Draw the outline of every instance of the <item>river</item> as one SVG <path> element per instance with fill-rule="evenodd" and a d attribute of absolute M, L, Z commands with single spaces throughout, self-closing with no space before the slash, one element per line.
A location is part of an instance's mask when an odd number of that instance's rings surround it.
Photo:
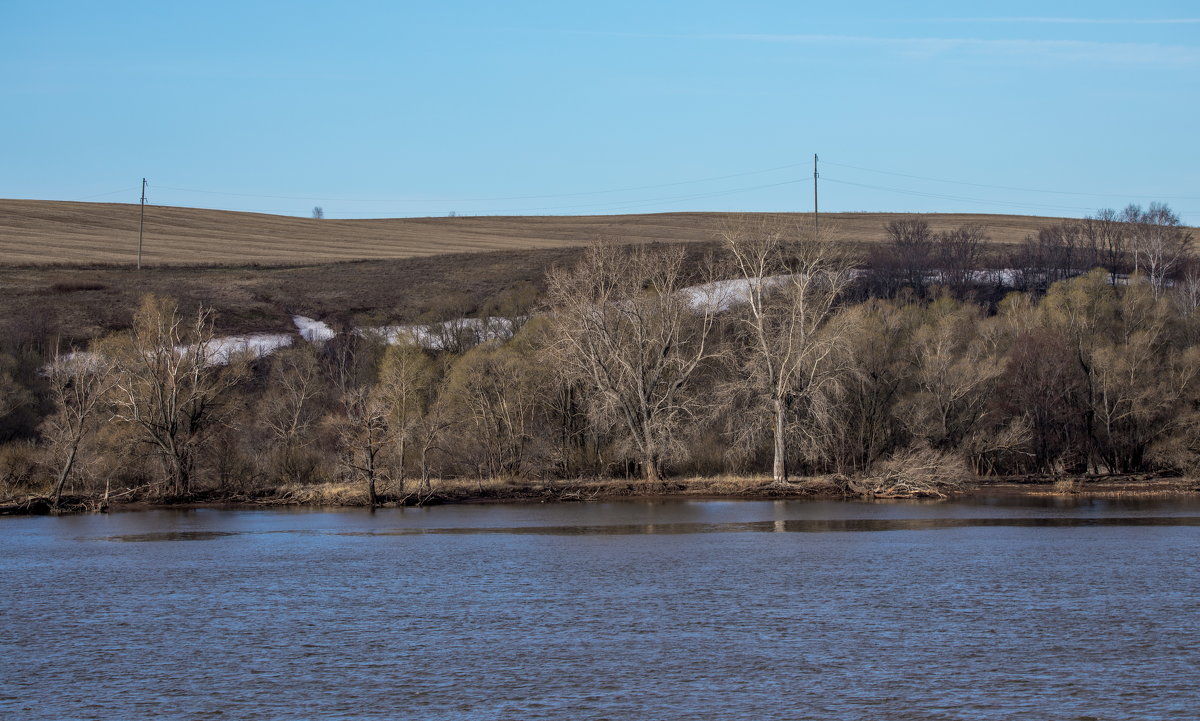
<path fill-rule="evenodd" d="M 1195 499 L 1132 502 L 984 497 L 961 502 L 913 503 L 683 501 L 453 506 L 381 510 L 197 510 L 0 519 L 0 719 L 1069 719 L 1194 719 L 1200 716 L 1200 505 Z"/>

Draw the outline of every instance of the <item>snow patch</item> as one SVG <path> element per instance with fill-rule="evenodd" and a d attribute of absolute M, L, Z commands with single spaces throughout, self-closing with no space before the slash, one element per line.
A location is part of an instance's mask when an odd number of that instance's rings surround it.
<path fill-rule="evenodd" d="M 294 343 L 294 336 L 287 334 L 256 333 L 244 335 L 218 337 L 204 344 L 203 352 L 208 365 L 227 365 L 236 355 L 249 355 L 256 360 Z M 179 348 L 179 352 L 185 352 L 186 348 Z"/>
<path fill-rule="evenodd" d="M 299 333 L 303 339 L 309 342 L 323 342 L 329 340 L 334 337 L 335 333 L 330 326 L 322 321 L 299 315 L 294 315 L 292 319 Z"/>
<path fill-rule="evenodd" d="M 761 282 L 765 288 L 773 287 L 781 284 L 791 277 L 790 275 L 765 276 L 762 280 L 742 278 L 716 281 L 683 288 L 679 291 L 685 298 L 691 308 L 696 311 L 723 312 L 745 303 L 749 302 L 751 290 L 755 283 Z"/>
<path fill-rule="evenodd" d="M 363 328 L 358 331 L 362 335 L 376 338 L 388 344 L 415 343 L 429 350 L 444 350 L 455 345 L 474 345 L 491 340 L 506 340 L 514 334 L 518 320 L 500 317 L 482 318 L 459 318 L 439 323 L 407 325 L 395 325 Z"/>

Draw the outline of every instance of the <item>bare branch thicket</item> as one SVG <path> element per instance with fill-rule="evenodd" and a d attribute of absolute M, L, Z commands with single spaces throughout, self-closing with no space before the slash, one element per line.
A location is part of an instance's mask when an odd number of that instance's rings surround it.
<path fill-rule="evenodd" d="M 857 478 L 848 479 L 846 485 L 847 489 L 864 497 L 884 499 L 929 498 L 946 498 L 951 493 L 962 490 L 974 474 L 959 455 L 918 445 L 898 450 L 888 459 L 875 464 L 871 472 Z"/>
<path fill-rule="evenodd" d="M 332 421 L 337 434 L 341 462 L 351 476 L 366 484 L 370 506 L 374 508 L 379 505 L 378 485 L 388 477 L 384 459 L 394 440 L 394 429 L 390 422 L 391 409 L 370 386 L 361 386 L 347 390 L 341 399 L 342 413 Z"/>
<path fill-rule="evenodd" d="M 64 486 L 76 474 L 79 456 L 86 437 L 95 432 L 107 397 L 115 381 L 109 361 L 99 354 L 83 355 L 56 355 L 45 369 L 54 410 L 43 422 L 41 432 L 48 451 L 54 480 L 51 504 L 52 508 L 58 508 Z"/>
<path fill-rule="evenodd" d="M 953 229 L 936 234 L 936 252 L 941 283 L 961 295 L 967 288 L 974 284 L 981 264 L 983 249 L 988 240 L 986 229 L 981 225 L 972 224 Z"/>
<path fill-rule="evenodd" d="M 316 356 L 309 346 L 283 350 L 276 355 L 271 364 L 267 389 L 260 406 L 258 417 L 269 434 L 274 457 L 274 473 L 280 480 L 293 483 L 302 483 L 313 479 L 318 462 L 308 448 L 315 440 L 312 430 L 317 419 L 319 401 L 325 394 L 325 388 Z"/>
<path fill-rule="evenodd" d="M 1196 365 L 1195 349 L 1180 349 L 1172 342 L 1176 329 L 1169 299 L 1158 296 L 1152 283 L 1128 285 L 1117 297 L 1112 328 L 1091 351 L 1091 365 L 1095 391 L 1092 411 L 1095 418 L 1097 449 L 1105 464 L 1112 471 L 1129 471 L 1144 467 L 1145 452 L 1178 429 L 1192 407 L 1200 365 Z"/>
<path fill-rule="evenodd" d="M 700 303 L 693 307 L 691 296 L 682 292 L 683 249 L 625 248 L 607 242 L 590 245 L 575 268 L 552 270 L 547 279 L 550 319 L 556 343 L 551 350 L 566 372 L 588 388 L 592 413 L 605 424 L 623 428 L 626 449 L 636 455 L 646 482 L 660 482 L 662 462 L 681 450 L 676 442 L 678 428 L 691 417 L 699 400 L 688 394 L 689 383 L 698 368 L 715 354 L 709 337 L 718 308 L 712 303 Z"/>
<path fill-rule="evenodd" d="M 892 409 L 908 385 L 912 371 L 909 352 L 913 332 L 920 322 L 919 310 L 912 304 L 878 300 L 869 301 L 842 309 L 837 323 L 845 330 L 849 371 L 844 376 L 842 397 L 835 408 L 836 417 L 828 453 L 838 473 L 858 472 L 871 467 L 888 451 L 903 442 L 903 427 L 893 422 Z"/>
<path fill-rule="evenodd" d="M 735 275 L 745 286 L 739 289 L 743 301 L 734 309 L 742 325 L 745 342 L 738 383 L 753 415 L 741 428 L 742 441 L 747 443 L 763 419 L 769 419 L 772 442 L 774 482 L 781 483 L 788 481 L 790 427 L 812 444 L 830 405 L 823 393 L 833 392 L 842 380 L 844 333 L 830 327 L 838 301 L 852 280 L 852 263 L 839 244 L 788 223 L 768 218 L 760 220 L 742 219 L 722 229 L 722 240 L 732 259 Z"/>
<path fill-rule="evenodd" d="M 173 300 L 150 295 L 146 297 L 135 315 L 133 328 L 126 336 L 113 339 L 103 351 L 112 359 L 114 374 L 112 396 L 116 419 L 137 427 L 142 439 L 157 451 L 164 464 L 168 484 L 177 495 L 190 493 L 198 450 L 211 431 L 227 421 L 227 406 L 231 390 L 244 378 L 245 362 L 233 357 L 227 366 L 214 363 L 215 351 L 211 309 L 200 308 L 193 319 L 186 320 Z"/>
<path fill-rule="evenodd" d="M 913 340 L 913 392 L 897 405 L 896 413 L 911 435 L 939 451 L 961 450 L 978 470 L 987 454 L 1014 449 L 1024 443 L 1028 432 L 1021 421 L 1000 422 L 993 400 L 998 382 L 1006 366 L 998 324 L 984 321 L 979 307 L 943 299 L 931 306 L 929 321 L 916 331 Z"/>
<path fill-rule="evenodd" d="M 397 478 L 403 492 L 406 464 L 411 448 L 419 440 L 423 422 L 433 400 L 437 372 L 434 362 L 420 346 L 413 342 L 390 345 L 385 352 L 380 367 L 378 383 L 374 392 L 388 410 L 388 418 L 395 447 Z"/>
<path fill-rule="evenodd" d="M 1128 235 L 1127 230 L 1118 213 L 1112 209 L 1101 209 L 1093 215 L 1085 217 L 1082 223 L 1082 231 L 1088 245 L 1092 250 L 1098 264 L 1109 271 L 1111 283 L 1116 284 L 1119 275 L 1124 269 L 1127 262 L 1128 246 Z"/>
<path fill-rule="evenodd" d="M 478 453 L 476 472 L 481 477 L 519 476 L 526 470 L 526 456 L 533 434 L 534 413 L 539 405 L 542 385 L 539 381 L 540 369 L 521 349 L 522 344 L 502 344 L 491 341 L 476 347 L 460 358 L 450 371 L 445 391 L 448 404 L 459 420 L 458 426 L 464 441 L 462 450 L 475 449 Z"/>
<path fill-rule="evenodd" d="M 925 218 L 917 218 L 891 221 L 884 227 L 901 285 L 911 288 L 918 297 L 924 297 L 927 291 L 929 276 L 934 261 L 935 235 Z"/>

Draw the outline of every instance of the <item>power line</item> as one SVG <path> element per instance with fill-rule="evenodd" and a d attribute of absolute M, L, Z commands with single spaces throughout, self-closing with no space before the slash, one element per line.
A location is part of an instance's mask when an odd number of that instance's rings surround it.
<path fill-rule="evenodd" d="M 601 190 L 557 194 L 485 197 L 433 198 L 386 198 L 374 199 L 352 198 L 331 198 L 327 196 L 297 196 L 239 193 L 167 186 L 161 185 L 156 187 L 161 189 L 236 197 L 247 197 L 294 200 L 312 200 L 321 201 L 379 203 L 398 202 L 409 203 L 448 202 L 482 202 L 514 200 L 563 198 L 663 188 L 722 180 L 772 172 L 799 167 L 803 163 L 797 163 L 770 168 L 668 183 Z"/>
<path fill-rule="evenodd" d="M 831 178 L 824 175 L 823 179 L 829 182 L 908 195 L 961 202 L 967 202 L 1023 208 L 1034 208 L 1048 210 L 1065 210 L 1089 212 L 1096 209 L 1091 207 L 1084 207 L 990 200 L 975 198 L 909 190 L 876 185 L 859 183 Z"/>
<path fill-rule="evenodd" d="M 95 198 L 109 196 L 128 192 L 139 189 L 137 185 L 132 187 L 124 188 L 117 190 L 72 199 L 70 202 L 77 202 Z"/>
<path fill-rule="evenodd" d="M 640 207 L 661 202 L 702 199 L 730 195 L 738 193 L 805 182 L 804 178 L 773 183 L 756 185 L 717 191 L 635 200 L 563 205 L 500 209 L 477 210 L 472 213 L 480 215 L 499 215 L 527 213 L 531 212 L 593 208 L 600 209 L 615 209 Z M 389 211 L 356 213 L 348 212 L 338 215 L 378 216 Z M 248 210 L 243 212 L 261 212 Z M 155 186 L 161 189 L 165 186 Z"/>
<path fill-rule="evenodd" d="M 827 164 L 861 171 L 943 183 L 1013 191 L 1091 197 L 1103 197 L 1126 198 L 1145 196 L 1146 194 L 1087 193 L 1082 192 L 1034 189 L 1010 186 L 994 185 L 937 178 L 868 168 L 840 163 L 826 160 Z M 1167 200 L 1193 200 L 1200 199 L 1200 196 L 1155 196 Z"/>
<path fill-rule="evenodd" d="M 570 205 L 486 210 L 477 212 L 490 215 L 514 214 L 538 211 L 564 210 L 585 208 L 617 210 L 621 209 L 642 207 L 668 201 L 678 201 L 702 199 L 725 196 L 749 191 L 807 182 L 803 179 L 796 179 L 773 183 L 716 191 L 693 194 L 663 197 L 649 199 Z"/>

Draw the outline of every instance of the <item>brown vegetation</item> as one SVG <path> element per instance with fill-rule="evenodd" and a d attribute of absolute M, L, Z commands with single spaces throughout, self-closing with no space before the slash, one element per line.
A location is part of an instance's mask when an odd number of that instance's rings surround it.
<path fill-rule="evenodd" d="M 1200 315 L 1186 262 L 1156 284 L 1144 275 L 1119 276 L 1141 246 L 1131 220 L 1115 230 L 1130 249 L 1109 266 L 998 299 L 1002 287 L 970 268 L 986 232 L 970 226 L 931 234 L 933 253 L 913 249 L 921 228 L 889 226 L 888 252 L 926 260 L 858 272 L 840 247 L 807 235 L 807 228 L 747 218 L 725 228 L 722 244 L 627 246 L 605 241 L 562 257 L 543 283 L 513 283 L 476 307 L 511 316 L 494 337 L 468 331 L 466 323 L 432 346 L 392 344 L 342 325 L 332 340 L 298 344 L 264 359 L 218 359 L 210 352 L 214 312 L 147 294 L 129 326 L 92 343 L 90 355 L 60 356 L 48 326 L 26 325 L 0 338 L 0 496 L 79 508 L 90 499 L 239 499 L 276 502 L 422 503 L 466 497 L 584 498 L 628 492 L 721 492 L 789 496 L 820 492 L 887 498 L 948 495 L 974 480 L 1019 474 L 1054 479 L 1106 474 L 1193 475 L 1200 471 Z M 710 288 L 743 288 L 724 300 L 682 288 L 708 279 Z M 1095 262 L 1101 246 L 1087 241 L 1073 251 Z M 1043 230 L 1032 243 L 1069 234 L 1060 224 Z M 791 482 L 791 476 L 828 476 L 827 483 Z M 1192 238 L 1172 225 L 1175 239 L 1185 251 Z M 451 298 L 444 314 L 470 312 Z M 895 278 L 921 278 L 919 289 Z"/>

